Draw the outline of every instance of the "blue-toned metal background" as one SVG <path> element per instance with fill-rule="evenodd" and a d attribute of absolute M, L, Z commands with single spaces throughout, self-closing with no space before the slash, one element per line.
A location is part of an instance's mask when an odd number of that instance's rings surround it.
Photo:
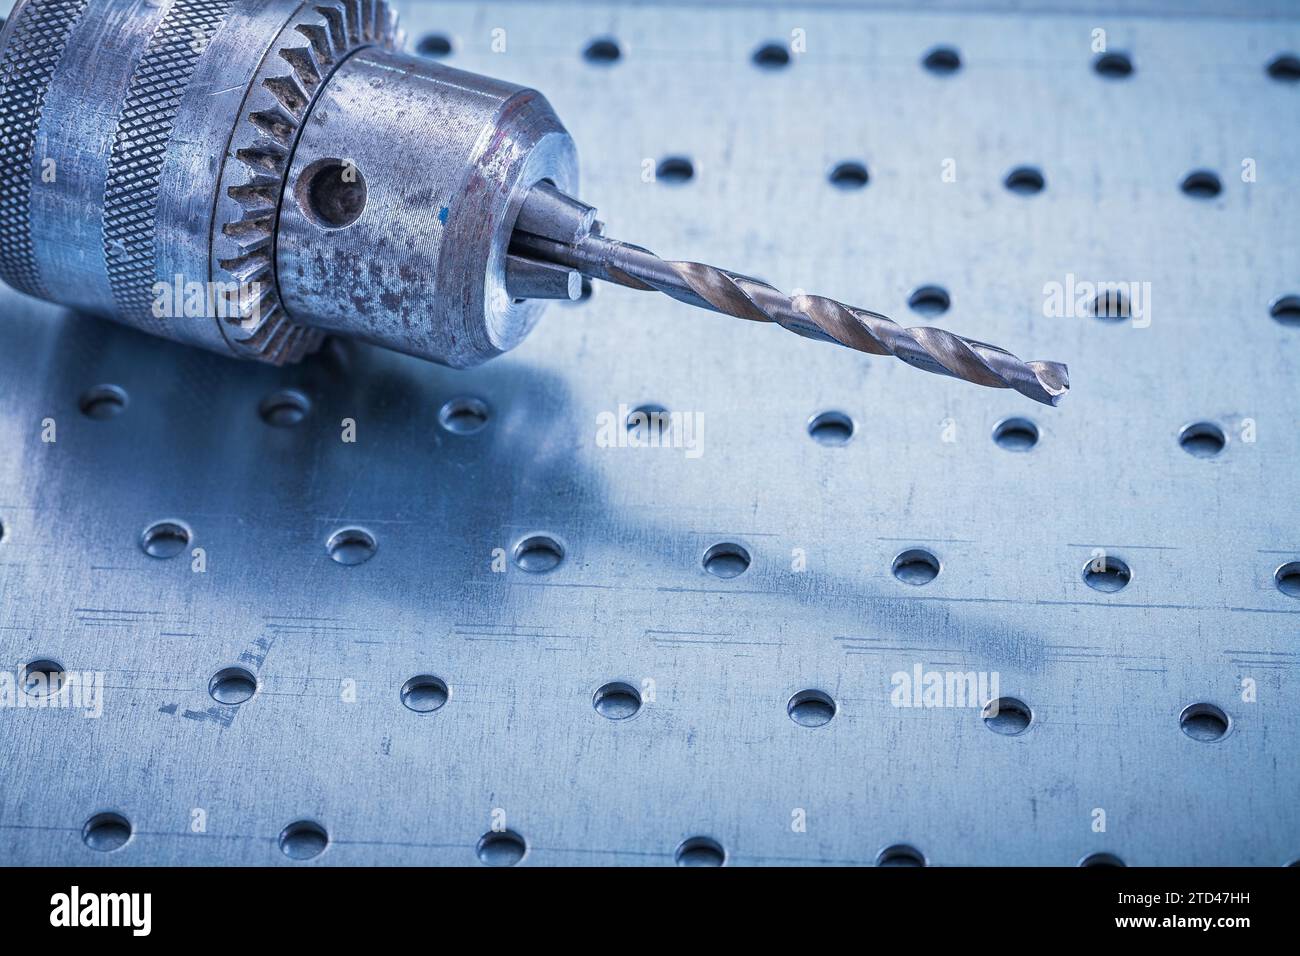
<path fill-rule="evenodd" d="M 1160 3 L 1124 16 L 1088 2 L 1067 13 L 815 6 L 399 2 L 411 43 L 432 31 L 452 37 L 451 64 L 542 88 L 581 147 L 583 192 L 616 234 L 672 257 L 701 259 L 922 322 L 906 308 L 912 287 L 938 283 L 953 299 L 940 325 L 1032 357 L 1069 362 L 1073 391 L 1058 410 L 615 287 L 551 312 L 522 349 L 468 374 L 353 345 L 282 370 L 225 360 L 2 292 L 0 308 L 0 659 L 11 672 L 40 657 L 107 676 L 102 718 L 56 709 L 0 708 L 0 863 L 290 864 L 276 837 L 294 819 L 319 821 L 331 842 L 314 864 L 471 864 L 496 809 L 528 843 L 524 864 L 663 864 L 694 834 L 717 839 L 733 864 L 873 862 L 884 845 L 910 843 L 933 864 L 1069 864 L 1101 851 L 1135 864 L 1282 864 L 1300 856 L 1300 601 L 1275 587 L 1273 570 L 1300 557 L 1300 328 L 1269 317 L 1270 300 L 1300 290 L 1300 84 L 1270 79 L 1264 64 L 1300 44 L 1295 8 L 1275 7 L 1256 18 L 1206 2 L 1181 19 Z M 999 672 L 1001 691 L 1029 704 L 1034 722 L 1018 737 L 989 732 L 977 710 L 891 707 L 891 673 L 931 668 Z M 597 417 L 626 403 L 703 414 L 703 452 L 597 447 Z M 1043 285 L 1077 278 L 1150 282 L 1150 326 L 1043 315 Z M 567 559 L 548 574 L 492 570 L 492 554 L 537 531 L 562 540 Z M 186 522 L 208 570 L 142 553 L 140 531 L 160 518 Z M 615 679 L 655 689 L 632 720 L 609 721 L 592 709 L 592 692 Z M 237 708 L 216 703 L 206 690 L 213 673 L 240 662 L 258 675 L 259 694 Z M 1098 546 L 1130 563 L 1133 582 L 1113 595 L 1090 590 L 1080 572 Z M 282 387 L 302 388 L 314 404 L 296 428 L 264 425 L 258 402 Z M 1201 743 L 1180 731 L 1179 712 L 1198 701 L 1219 705 L 1232 721 L 1223 740 Z M 100 810 L 127 816 L 135 833 L 112 854 L 85 846 L 81 827 Z M 786 700 L 805 687 L 830 693 L 839 711 L 825 727 L 800 727 L 786 715 Z M 351 568 L 329 559 L 325 539 L 352 524 L 376 535 L 377 555 Z M 459 395 L 485 400 L 490 422 L 472 436 L 441 429 L 438 408 Z M 448 705 L 424 716 L 402 706 L 402 683 L 425 672 L 448 682 Z M 890 561 L 910 546 L 933 550 L 943 571 L 924 588 L 895 580 Z M 729 581 L 704 572 L 701 553 L 723 540 L 747 546 L 753 566 Z M 989 432 L 1007 414 L 1032 418 L 1042 437 L 1029 454 L 1000 449 Z M 843 448 L 812 442 L 805 421 L 825 409 L 852 415 L 857 432 Z M 107 422 L 82 416 L 78 396 L 102 382 L 126 389 L 128 408 Z M 808 46 L 785 70 L 756 69 L 752 50 L 799 28 Z M 1203 460 L 1179 448 L 1181 427 L 1216 421 L 1229 437 L 1221 455 Z M 642 181 L 643 160 L 689 155 L 696 177 L 680 186 Z M 1093 72 L 1093 28 L 1137 65 L 1118 82 Z M 1217 170 L 1225 188 L 1209 202 L 1183 196 L 1178 182 L 1194 168 Z M 865 162 L 872 181 L 858 192 L 832 188 L 826 170 L 845 158 Z M 1027 198 L 1005 191 L 1001 178 L 1020 163 L 1041 168 L 1047 189 Z M 960 48 L 963 69 L 937 77 L 919 59 L 939 42 Z M 583 60 L 586 42 L 616 36 L 624 55 L 609 66 Z M 342 419 L 356 420 L 357 442 L 340 441 Z"/>

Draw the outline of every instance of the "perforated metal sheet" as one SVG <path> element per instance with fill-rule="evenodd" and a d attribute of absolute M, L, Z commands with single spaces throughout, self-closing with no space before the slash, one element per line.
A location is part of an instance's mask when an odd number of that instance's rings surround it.
<path fill-rule="evenodd" d="M 105 676 L 102 717 L 67 709 L 0 708 L 0 861 L 47 864 L 294 864 L 277 839 L 291 821 L 316 820 L 330 840 L 314 864 L 474 864 L 480 836 L 502 824 L 526 841 L 525 864 L 669 864 L 683 839 L 709 836 L 735 864 L 873 862 L 883 847 L 906 843 L 934 864 L 1058 864 L 1108 852 L 1131 864 L 1281 864 L 1300 856 L 1299 601 L 1276 586 L 1274 569 L 1300 558 L 1300 390 L 1296 386 L 1300 328 L 1270 317 L 1269 302 L 1297 291 L 1300 85 L 1269 78 L 1264 64 L 1300 43 L 1295 17 L 1146 14 L 881 11 L 847 7 L 399 3 L 408 34 L 447 33 L 455 65 L 543 88 L 583 149 L 584 192 L 615 233 L 674 257 L 703 259 L 905 317 L 913 287 L 942 285 L 952 300 L 939 325 L 1071 368 L 1072 394 L 1058 410 L 616 288 L 551 313 L 523 348 L 473 373 L 350 346 L 283 370 L 236 363 L 4 294 L 0 304 L 0 659 L 12 671 L 37 658 Z M 991 732 L 976 707 L 893 707 L 893 674 L 922 670 L 990 672 L 1033 716 L 1019 736 Z M 646 404 L 703 416 L 702 451 L 599 446 L 600 415 Z M 1081 280 L 1149 282 L 1148 322 L 1044 315 L 1045 285 Z M 493 571 L 494 553 L 537 533 L 553 535 L 566 557 L 550 572 Z M 160 520 L 184 523 L 207 562 L 146 556 L 140 533 Z M 630 720 L 608 720 L 592 707 L 596 688 L 618 680 L 654 693 Z M 311 398 L 310 414 L 293 428 L 267 426 L 258 404 L 287 386 Z M 109 854 L 86 845 L 82 826 L 106 810 L 130 820 L 131 841 Z M 377 553 L 354 567 L 331 561 L 325 541 L 346 526 L 373 533 Z M 254 672 L 259 693 L 236 707 L 210 697 L 209 679 L 231 665 Z M 402 684 L 424 673 L 447 682 L 446 706 L 422 715 L 402 705 Z M 1226 737 L 1205 743 L 1179 728 L 1184 708 L 1207 702 L 1230 719 Z M 487 404 L 486 427 L 459 435 L 438 424 L 443 404 L 465 395 Z M 786 712 L 792 694 L 821 689 L 838 709 L 825 726 L 801 727 Z M 1099 593 L 1082 574 L 1097 548 L 1131 567 L 1127 588 Z M 803 29 L 808 49 L 783 70 L 756 69 L 752 50 Z M 890 573 L 896 554 L 925 548 L 942 563 L 934 581 L 913 587 Z M 1137 67 L 1127 80 L 1107 80 L 1092 70 L 1095 27 Z M 811 440 L 807 419 L 830 409 L 853 418 L 853 439 L 835 448 Z M 1040 438 L 1027 454 L 1004 450 L 990 435 L 1007 415 L 1031 419 Z M 103 383 L 130 396 L 121 415 L 97 421 L 79 411 L 80 396 Z M 701 567 L 707 548 L 741 543 L 753 563 L 726 580 Z M 1211 459 L 1180 448 L 1181 428 L 1215 422 L 1227 444 Z M 670 155 L 690 157 L 695 178 L 678 186 L 643 181 L 643 169 Z M 856 192 L 831 187 L 826 171 L 844 159 L 865 163 L 871 182 Z M 1183 195 L 1179 181 L 1200 167 L 1218 172 L 1223 191 L 1208 202 Z M 1029 197 L 1006 191 L 1002 177 L 1022 163 L 1041 169 L 1047 188 Z M 959 49 L 964 66 L 948 77 L 924 71 L 920 57 L 941 42 Z M 581 57 L 587 40 L 616 36 L 623 57 L 603 67 Z"/>

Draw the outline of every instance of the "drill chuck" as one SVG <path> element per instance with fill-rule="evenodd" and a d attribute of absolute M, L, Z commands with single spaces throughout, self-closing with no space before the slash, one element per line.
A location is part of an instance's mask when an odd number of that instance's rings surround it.
<path fill-rule="evenodd" d="M 21 0 L 0 34 L 0 108 L 6 132 L 0 148 L 0 277 L 26 293 L 222 353 L 279 363 L 296 360 L 336 332 L 456 367 L 471 367 L 517 345 L 535 324 L 544 302 L 505 291 L 509 238 L 529 187 L 543 180 L 568 193 L 578 188 L 575 144 L 543 97 L 530 90 L 401 54 L 397 20 L 381 0 Z"/>

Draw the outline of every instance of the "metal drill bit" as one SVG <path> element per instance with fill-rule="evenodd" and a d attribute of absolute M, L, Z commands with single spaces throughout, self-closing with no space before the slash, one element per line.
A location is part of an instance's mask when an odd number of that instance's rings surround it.
<path fill-rule="evenodd" d="M 932 327 L 904 327 L 882 314 L 812 295 L 788 296 L 761 280 L 701 263 L 663 260 L 648 250 L 591 233 L 564 242 L 516 230 L 510 248 L 519 255 L 568 267 L 585 275 L 640 290 L 662 292 L 686 304 L 753 321 L 775 323 L 801 336 L 831 342 L 871 354 L 894 356 L 917 368 L 994 388 L 1011 388 L 1036 401 L 1055 407 L 1068 389 L 1067 366 L 1055 362 L 1023 361 L 1003 349 Z"/>

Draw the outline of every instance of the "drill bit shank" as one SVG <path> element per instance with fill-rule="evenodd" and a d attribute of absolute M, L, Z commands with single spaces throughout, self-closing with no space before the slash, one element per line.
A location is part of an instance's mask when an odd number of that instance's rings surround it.
<path fill-rule="evenodd" d="M 925 327 L 905 328 L 884 315 L 819 296 L 801 295 L 790 297 L 761 280 L 705 264 L 662 259 L 645 249 L 592 233 L 568 243 L 517 230 L 511 244 L 518 254 L 566 266 L 588 276 L 645 291 L 659 291 L 690 305 L 749 320 L 774 323 L 804 337 L 831 342 L 871 354 L 892 355 L 917 368 L 990 387 L 1011 388 L 1036 401 L 1055 406 L 1068 390 L 1067 368 L 1058 362 L 1023 361 L 1005 350 L 940 329 Z"/>

